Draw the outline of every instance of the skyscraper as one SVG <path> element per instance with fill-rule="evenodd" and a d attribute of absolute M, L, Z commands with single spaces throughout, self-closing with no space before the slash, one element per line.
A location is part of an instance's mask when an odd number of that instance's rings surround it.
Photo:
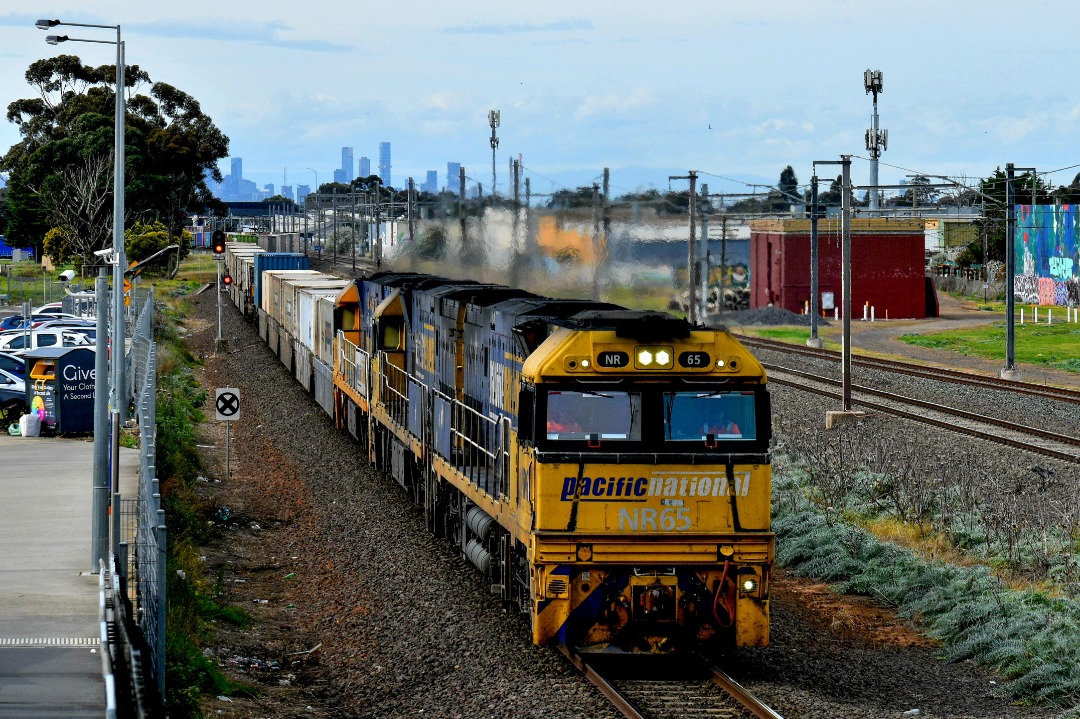
<path fill-rule="evenodd" d="M 354 167 L 353 147 L 342 147 L 341 152 L 341 166 L 343 181 L 345 183 L 351 183 L 354 178 L 355 180 Z"/>
<path fill-rule="evenodd" d="M 428 170 L 426 173 L 426 180 L 421 187 L 421 191 L 426 193 L 437 194 L 439 190 L 438 186 L 437 171 L 433 170 Z"/>
<path fill-rule="evenodd" d="M 237 182 L 243 178 L 242 165 L 242 158 L 238 157 L 233 157 L 231 160 L 231 174 Z"/>
<path fill-rule="evenodd" d="M 370 159 L 367 157 L 361 157 L 359 163 L 359 176 L 365 178 L 371 176 L 370 167 Z"/>
<path fill-rule="evenodd" d="M 382 181 L 382 186 L 391 186 L 391 142 L 379 142 L 379 175 Z"/>
<path fill-rule="evenodd" d="M 457 194 L 459 191 L 459 178 L 461 166 L 459 162 L 447 162 L 447 170 L 446 187 L 447 191 Z"/>

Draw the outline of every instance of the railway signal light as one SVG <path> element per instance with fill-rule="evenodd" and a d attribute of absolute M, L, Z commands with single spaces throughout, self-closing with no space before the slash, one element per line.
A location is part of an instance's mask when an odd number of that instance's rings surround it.
<path fill-rule="evenodd" d="M 223 285 L 227 287 L 231 286 L 233 282 L 233 279 L 229 273 L 225 272 L 222 279 Z"/>
<path fill-rule="evenodd" d="M 215 230 L 212 235 L 212 248 L 215 255 L 223 255 L 225 251 L 226 234 L 221 230 Z"/>

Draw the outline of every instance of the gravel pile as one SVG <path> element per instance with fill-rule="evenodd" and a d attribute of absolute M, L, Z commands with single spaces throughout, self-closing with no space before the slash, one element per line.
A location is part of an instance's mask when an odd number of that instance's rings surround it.
<path fill-rule="evenodd" d="M 785 325 L 804 326 L 811 327 L 812 316 L 793 312 L 784 308 L 772 306 L 708 315 L 705 320 L 705 325 L 710 327 L 765 326 Z M 818 317 L 818 327 L 830 325 L 825 319 Z"/>
<path fill-rule="evenodd" d="M 337 717 L 617 717 L 592 686 L 569 669 L 552 651 L 531 646 L 525 620 L 505 613 L 474 570 L 441 541 L 433 540 L 397 485 L 368 469 L 357 446 L 304 392 L 231 305 L 225 308 L 223 334 L 232 353 L 211 359 L 216 308 L 213 292 L 191 298 L 202 327 L 191 338 L 207 361 L 207 383 L 240 388 L 243 406 L 234 441 L 237 476 L 285 475 L 296 480 L 257 485 L 247 511 L 265 527 L 280 521 L 287 527 L 296 576 L 287 598 L 301 609 L 298 627 L 322 644 L 320 666 L 331 688 L 327 706 L 314 708 L 318 715 Z M 721 664 L 788 717 L 904 717 L 917 708 L 921 717 L 1046 717 L 1046 710 L 1010 707 L 993 696 L 995 679 L 967 664 L 951 665 L 936 661 L 933 650 L 879 644 L 810 620 L 791 597 L 773 595 L 772 646 L 763 650 L 732 651 Z M 820 398 L 776 388 L 773 404 L 787 412 L 804 412 L 808 422 L 824 422 Z M 763 318 L 785 316 L 779 324 L 792 324 L 792 313 L 774 307 L 759 311 Z M 897 441 L 911 441 L 912 429 L 896 425 Z"/>

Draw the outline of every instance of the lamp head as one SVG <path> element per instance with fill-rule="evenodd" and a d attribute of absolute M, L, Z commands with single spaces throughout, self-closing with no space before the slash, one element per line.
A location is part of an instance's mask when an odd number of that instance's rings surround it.
<path fill-rule="evenodd" d="M 38 29 L 46 30 L 61 24 L 60 20 L 38 19 L 35 24 Z"/>
<path fill-rule="evenodd" d="M 55 45 L 59 43 L 67 41 L 69 39 L 68 36 L 62 36 L 50 35 L 46 37 L 46 42 L 51 45 Z"/>

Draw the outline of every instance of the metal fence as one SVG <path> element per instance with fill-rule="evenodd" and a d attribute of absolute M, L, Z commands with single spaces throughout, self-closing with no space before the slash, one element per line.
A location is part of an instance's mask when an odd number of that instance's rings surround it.
<path fill-rule="evenodd" d="M 156 442 L 157 348 L 153 339 L 154 293 L 152 287 L 134 294 L 131 307 L 137 313 L 130 335 L 128 384 L 122 397 L 133 402 L 141 440 L 138 488 L 134 500 L 122 498 L 118 492 L 113 498 L 114 514 L 114 551 L 119 571 L 126 579 L 125 601 L 130 604 L 130 616 L 136 619 L 146 648 L 147 670 L 156 681 L 158 697 L 164 697 L 165 683 L 166 579 L 166 527 L 159 483 L 156 473 Z"/>

